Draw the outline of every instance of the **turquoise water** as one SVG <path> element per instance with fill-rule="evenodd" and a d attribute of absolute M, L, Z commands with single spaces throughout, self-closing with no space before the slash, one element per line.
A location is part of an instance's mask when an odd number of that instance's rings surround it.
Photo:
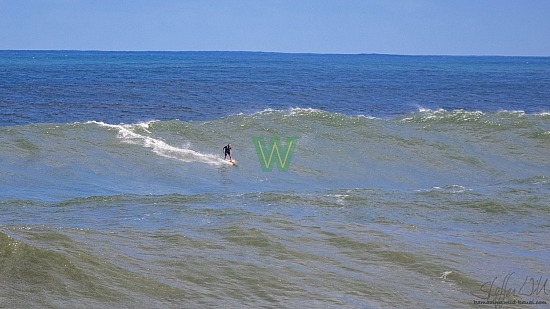
<path fill-rule="evenodd" d="M 39 307 L 149 308 L 153 307 L 392 308 L 478 308 L 474 301 L 550 301 L 550 287 L 546 287 L 549 260 L 550 166 L 549 64 L 547 58 L 353 56 L 228 53 L 4 52 L 0 68 L 0 307 L 18 308 Z M 252 141 L 254 137 L 297 136 L 298 142 L 288 172 L 263 172 Z M 224 162 L 221 147 L 232 142 L 237 167 Z M 495 305 L 507 308 L 526 308 L 518 303 Z"/>

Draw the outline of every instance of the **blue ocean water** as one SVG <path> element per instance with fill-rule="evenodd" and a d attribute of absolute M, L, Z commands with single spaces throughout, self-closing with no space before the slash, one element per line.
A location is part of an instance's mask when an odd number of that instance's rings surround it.
<path fill-rule="evenodd" d="M 112 52 L 58 51 L 0 51 L 0 62 L 2 126 L 35 123 L 67 123 L 92 120 L 114 123 L 132 123 L 151 120 L 211 120 L 239 113 L 249 114 L 267 109 L 284 110 L 295 107 L 319 109 L 351 116 L 364 115 L 385 118 L 416 112 L 419 108 L 492 112 L 521 110 L 527 113 L 548 112 L 550 59 L 521 57 L 444 57 L 373 55 L 331 55 L 230 52 Z"/>
<path fill-rule="evenodd" d="M 154 307 L 298 307 L 302 308 L 479 307 L 474 301 L 550 301 L 550 287 L 543 288 L 548 277 L 550 197 L 550 58 L 291 54 L 236 52 L 0 51 L 0 307 L 20 308 L 39 307 L 149 308 Z M 288 172 L 263 172 L 252 138 L 298 137 Z M 232 142 L 237 167 L 223 160 L 222 146 Z M 488 288 L 491 283 L 502 288 L 504 283 L 517 292 L 504 294 Z M 524 285 L 539 280 L 537 287 Z"/>

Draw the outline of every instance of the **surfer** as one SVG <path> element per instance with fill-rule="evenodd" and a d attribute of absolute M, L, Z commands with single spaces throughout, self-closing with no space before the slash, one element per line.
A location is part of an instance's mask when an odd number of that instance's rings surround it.
<path fill-rule="evenodd" d="M 231 144 L 229 144 L 223 147 L 224 155 L 224 159 L 225 161 L 228 155 L 231 162 L 232 158 L 231 151 L 232 147 L 231 149 Z"/>

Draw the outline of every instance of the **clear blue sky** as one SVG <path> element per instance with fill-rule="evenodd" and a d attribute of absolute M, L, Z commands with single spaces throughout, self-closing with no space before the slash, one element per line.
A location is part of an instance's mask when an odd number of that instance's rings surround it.
<path fill-rule="evenodd" d="M 230 50 L 329 53 L 439 54 L 452 55 L 527 55 L 550 56 L 550 0 L 0 0 L 0 49 L 65 49 L 94 50 Z"/>

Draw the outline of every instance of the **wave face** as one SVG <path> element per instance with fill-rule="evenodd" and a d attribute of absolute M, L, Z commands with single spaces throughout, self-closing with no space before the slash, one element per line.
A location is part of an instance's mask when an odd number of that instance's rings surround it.
<path fill-rule="evenodd" d="M 41 124 L 0 128 L 2 166 L 0 199 L 4 200 L 19 199 L 56 200 L 109 194 L 148 194 L 220 192 L 255 192 L 279 190 L 311 191 L 320 189 L 367 188 L 401 190 L 420 190 L 439 186 L 458 185 L 471 189 L 486 190 L 495 185 L 550 175 L 549 160 L 550 117 L 546 114 L 528 114 L 517 111 L 492 113 L 436 110 L 425 110 L 388 120 L 370 117 L 350 116 L 318 110 L 297 108 L 288 110 L 267 110 L 249 115 L 241 114 L 206 122 L 160 121 L 132 124 L 108 124 L 96 121 L 61 125 Z M 263 172 L 252 141 L 255 136 L 264 137 L 266 141 L 273 137 L 296 136 L 298 143 L 288 172 L 281 172 L 275 167 L 271 173 Z M 240 161 L 237 167 L 230 166 L 222 157 L 222 146 L 232 142 L 235 157 Z"/>

